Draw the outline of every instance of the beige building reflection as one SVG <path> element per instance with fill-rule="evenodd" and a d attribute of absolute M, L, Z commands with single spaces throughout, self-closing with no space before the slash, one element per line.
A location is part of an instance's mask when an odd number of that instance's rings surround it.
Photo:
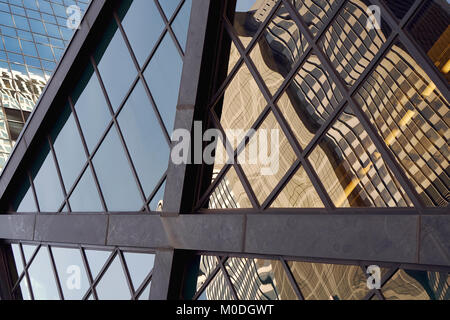
<path fill-rule="evenodd" d="M 429 206 L 447 206 L 450 195 L 448 188 L 449 132 L 449 111 L 448 104 L 423 70 L 400 43 L 396 43 L 356 94 L 355 99 L 398 160 L 419 195 Z M 413 205 L 401 185 L 391 171 L 351 108 L 347 106 L 342 114 L 313 149 L 308 159 L 336 207 L 405 207 Z M 311 53 L 277 103 L 302 148 L 306 148 L 320 128 L 344 99 L 336 86 L 315 55 Z M 319 44 L 347 85 L 352 86 L 359 78 L 386 40 L 390 31 L 384 27 L 378 30 L 365 30 L 368 17 L 366 1 L 351 0 L 325 32 Z M 249 55 L 271 94 L 276 93 L 292 66 L 309 46 L 285 8 L 281 7 Z M 290 264 L 294 277 L 306 299 L 362 299 L 367 293 L 366 276 L 360 267 L 295 262 Z M 253 259 L 230 259 L 227 268 L 239 297 L 245 299 L 296 299 L 295 294 L 278 262 Z M 243 63 L 224 94 L 220 120 L 224 129 L 249 129 L 268 104 L 248 68 Z M 447 274 L 418 271 L 414 272 L 399 270 L 383 288 L 383 293 L 387 299 L 449 299 L 449 278 Z M 273 203 L 272 207 L 285 208 L 307 208 L 324 207 L 304 168 L 300 168 Z M 243 169 L 260 203 L 264 201 L 296 159 L 286 136 L 280 138 L 280 174 L 269 177 L 261 177 L 257 166 L 243 165 Z M 211 196 L 209 209 L 250 208 L 251 204 L 235 171 L 232 167 Z M 257 1 L 250 12 L 236 12 L 235 28 L 244 46 L 248 45 L 261 22 L 266 18 L 276 1 Z M 292 1 L 315 36 L 335 6 L 337 1 L 306 1 Z M 231 294 L 220 273 L 205 291 L 208 299 L 231 299 Z M 229 73 L 240 57 L 236 47 L 231 45 Z M 261 127 L 274 128 L 280 127 L 274 116 L 270 113 Z M 216 163 L 214 175 L 224 166 Z M 201 269 L 205 266 L 207 257 L 203 257 Z"/>
<path fill-rule="evenodd" d="M 41 93 L 46 84 L 46 80 L 39 76 L 31 74 L 31 78 L 21 72 L 12 70 L 12 72 L 8 69 L 0 68 L 0 99 L 1 103 L 0 110 L 0 173 L 3 168 L 22 129 Z"/>

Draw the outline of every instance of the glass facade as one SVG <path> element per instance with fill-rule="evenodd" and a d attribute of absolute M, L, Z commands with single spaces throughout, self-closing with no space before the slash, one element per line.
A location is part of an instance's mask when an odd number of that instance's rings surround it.
<path fill-rule="evenodd" d="M 36 201 L 40 212 L 116 212 L 155 211 L 164 196 L 159 187 L 164 184 L 169 157 L 169 133 L 173 128 L 189 19 L 191 1 L 183 1 L 173 16 L 167 16 L 162 12 L 156 12 L 155 20 L 166 21 L 168 27 L 154 28 L 151 32 L 151 46 L 135 39 L 147 16 L 147 11 L 156 9 L 146 1 L 123 1 L 117 11 L 117 18 L 110 21 L 98 46 L 91 54 L 92 59 L 84 67 L 84 71 L 72 91 L 60 117 L 56 120 L 55 128 L 34 155 L 36 161 L 28 170 L 32 181 L 30 185 L 36 193 Z M 26 206 L 28 197 L 24 197 L 13 210 L 24 208 L 24 212 L 34 212 L 35 208 Z"/>
<path fill-rule="evenodd" d="M 448 45 L 449 5 L 446 1 L 292 0 L 230 0 L 206 4 L 206 0 L 116 0 L 104 5 L 102 25 L 96 25 L 76 63 L 77 77 L 66 78 L 58 99 L 49 107 L 54 116 L 44 118 L 31 144 L 26 146 L 26 159 L 19 158 L 18 170 L 0 179 L 0 210 L 12 218 L 34 217 L 33 241 L 16 236 L 6 242 L 16 268 L 11 273 L 13 299 L 122 300 L 150 299 L 161 286 L 162 276 L 172 271 L 165 284 L 176 299 L 225 300 L 449 300 L 448 223 L 450 139 L 449 120 Z M 220 132 L 212 163 L 174 165 L 173 160 L 173 129 L 187 128 L 192 139 L 197 135 L 194 119 L 201 122 L 203 133 L 213 128 Z M 267 138 L 269 146 L 278 146 L 277 171 L 263 175 L 260 163 L 240 161 L 252 152 L 252 146 L 273 130 L 278 134 Z M 64 238 L 58 228 L 74 222 L 74 230 L 84 223 L 100 224 L 106 239 L 76 234 L 77 240 L 55 241 Z M 305 227 L 316 241 L 305 245 L 290 228 L 294 225 Z M 267 231 L 268 224 L 281 234 L 258 236 L 256 225 Z M 373 287 L 373 265 L 379 269 L 379 286 Z M 374 3 L 381 11 L 380 20 L 371 15 Z M 443 220 L 422 226 L 439 215 Z M 43 225 L 49 228 L 42 233 L 35 231 Z M 3 108 L 7 119 L 15 114 Z M 192 83 L 198 81 L 199 87 L 192 91 Z M 272 250 L 271 238 L 280 252 Z M 404 231 L 409 222 L 412 227 L 408 234 Z M 369 224 L 375 220 L 380 230 Z"/>
<path fill-rule="evenodd" d="M 358 300 L 378 298 L 389 300 L 450 300 L 450 277 L 448 273 L 431 272 L 393 268 L 381 268 L 382 281 L 380 289 L 369 289 L 367 285 L 371 280 L 370 275 L 364 266 L 352 265 L 330 264 L 266 259 L 262 258 L 246 258 L 207 256 L 201 256 L 195 299 L 202 300 L 313 300 Z"/>
<path fill-rule="evenodd" d="M 146 251 L 104 250 L 100 251 L 90 248 L 64 247 L 23 244 L 13 244 L 12 248 L 15 262 L 19 266 L 17 283 L 13 292 L 16 299 L 32 300 L 79 300 L 92 298 L 105 300 L 148 299 L 154 261 L 154 253 Z"/>
<path fill-rule="evenodd" d="M 37 0 L 2 0 L 0 4 L 0 30 L 1 34 L 0 49 L 0 84 L 1 98 L 0 121 L 0 170 L 3 168 L 29 116 L 70 40 L 75 29 L 68 28 L 68 21 L 71 17 L 73 11 L 68 10 L 70 6 L 77 6 L 80 11 L 80 19 L 90 0 L 61 0 L 57 1 Z"/>

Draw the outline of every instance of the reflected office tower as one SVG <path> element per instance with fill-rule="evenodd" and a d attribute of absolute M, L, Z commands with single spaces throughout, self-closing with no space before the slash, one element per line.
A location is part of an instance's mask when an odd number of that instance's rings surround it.
<path fill-rule="evenodd" d="M 74 31 L 67 26 L 67 20 L 74 11 L 66 11 L 71 4 L 79 7 L 81 16 L 90 0 L 57 1 L 39 0 L 24 0 L 12 1 L 0 0 L 0 95 L 0 173 L 3 168 L 21 132 L 23 127 L 34 107 L 71 38 Z"/>
<path fill-rule="evenodd" d="M 411 207 L 411 201 L 370 137 L 351 106 L 343 104 L 343 94 L 309 45 L 285 6 L 280 6 L 248 55 L 269 92 L 275 96 L 301 56 L 308 55 L 288 86 L 279 96 L 276 103 L 302 149 L 310 149 L 308 159 L 335 207 Z M 378 65 L 355 93 L 354 99 L 391 150 L 425 205 L 446 207 L 450 198 L 448 168 L 450 132 L 448 128 L 449 105 L 423 70 L 400 43 L 394 43 Z M 362 0 L 347 1 L 331 24 L 324 30 L 318 44 L 349 89 L 356 83 L 387 40 L 391 31 L 383 20 L 375 27 L 369 28 L 369 2 Z M 234 74 L 223 96 L 223 105 L 214 108 L 224 129 L 251 129 L 267 105 L 267 101 L 261 92 L 262 88 L 246 63 L 236 65 L 241 55 L 232 40 L 227 74 Z M 361 299 L 367 294 L 366 277 L 360 267 L 301 263 L 293 263 L 291 269 L 309 299 Z M 280 299 L 286 289 L 278 271 L 278 262 L 265 261 L 262 265 L 258 259 L 228 259 L 227 269 L 239 297 L 245 299 Z M 448 296 L 448 278 L 437 273 L 398 271 L 391 281 L 385 295 L 391 298 L 412 298 L 425 299 Z M 280 129 L 280 169 L 278 174 L 262 178 L 259 167 L 241 163 L 242 168 L 260 203 L 264 201 L 293 164 L 296 156 L 273 114 L 269 112 L 257 130 L 275 128 Z M 301 167 L 271 205 L 272 208 L 319 208 L 324 206 L 306 171 Z M 252 208 L 236 170 L 232 166 L 217 185 L 209 200 L 209 209 Z M 248 46 L 262 23 L 269 15 L 277 1 L 256 1 L 249 11 L 239 12 L 239 2 L 233 22 L 236 34 L 244 47 Z M 316 35 L 340 1 L 292 1 L 293 6 L 305 20 L 312 34 Z M 225 283 L 223 279 L 212 284 L 206 290 L 207 299 L 230 298 L 230 293 L 221 286 Z M 309 146 L 316 134 L 338 108 L 343 109 L 314 147 Z M 223 167 L 220 162 L 214 166 L 213 182 Z M 433 55 L 444 40 L 438 40 L 430 50 Z M 226 136 L 235 149 L 239 143 L 234 137 Z M 435 64 L 446 64 L 441 55 Z M 272 275 L 269 283 L 264 275 L 269 271 Z M 326 283 L 319 283 L 326 277 Z"/>

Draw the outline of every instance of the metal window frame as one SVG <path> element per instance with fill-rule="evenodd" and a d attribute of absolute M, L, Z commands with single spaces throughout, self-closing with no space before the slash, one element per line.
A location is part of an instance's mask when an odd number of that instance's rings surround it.
<path fill-rule="evenodd" d="M 149 248 L 156 253 L 155 265 L 151 278 L 150 299 L 176 299 L 188 297 L 185 285 L 189 262 L 198 257 L 198 253 L 217 254 L 223 257 L 231 255 L 245 257 L 257 256 L 285 261 L 290 259 L 315 262 L 346 263 L 380 263 L 419 269 L 450 271 L 448 227 L 450 223 L 450 216 L 447 208 L 424 208 L 406 178 L 400 174 L 401 185 L 404 181 L 415 208 L 336 209 L 318 180 L 306 159 L 313 146 L 338 116 L 345 104 L 341 104 L 305 150 L 300 148 L 276 103 L 278 97 L 311 52 L 318 55 L 329 74 L 353 109 L 357 109 L 352 96 L 389 49 L 397 36 L 391 36 L 351 90 L 347 88 L 316 44 L 346 1 L 341 2 L 331 18 L 314 37 L 287 0 L 280 0 L 276 7 L 283 3 L 293 15 L 297 25 L 310 44 L 308 50 L 296 64 L 273 98 L 247 55 L 271 19 L 262 24 L 248 47 L 244 49 L 234 34 L 230 33 L 242 56 L 230 74 L 230 80 L 242 64 L 246 64 L 269 103 L 254 127 L 262 123 L 269 111 L 274 113 L 299 158 L 263 205 L 259 204 L 240 166 L 235 168 L 255 208 L 251 210 L 217 210 L 212 213 L 202 208 L 201 199 L 214 190 L 214 185 L 200 185 L 208 181 L 205 169 L 194 165 L 175 166 L 171 163 L 149 199 L 145 199 L 147 204 L 165 181 L 164 212 L 152 215 L 145 204 L 143 213 L 109 213 L 102 195 L 103 214 L 27 214 L 7 213 L 0 216 L 0 238 L 4 239 L 0 252 L 11 259 L 7 248 L 12 241 L 29 242 L 51 247 L 55 244 L 80 248 L 83 259 L 87 266 L 84 247 L 115 248 L 116 255 L 120 248 Z M 194 120 L 200 120 L 209 125 L 210 100 L 216 103 L 227 86 L 225 81 L 213 95 L 217 55 L 222 35 L 220 21 L 231 27 L 222 13 L 232 1 L 193 0 L 175 123 L 175 128 L 184 128 L 192 132 Z M 73 76 L 80 63 L 80 57 L 99 35 L 102 25 L 112 17 L 118 21 L 113 6 L 119 1 L 94 0 L 86 11 L 81 29 L 77 31 L 30 118 L 0 179 L 0 199 L 8 195 L 34 142 L 41 138 L 53 106 L 58 102 L 67 100 L 67 92 L 73 84 Z M 325 209 L 266 209 L 301 164 L 310 176 L 321 186 Z M 379 4 L 393 31 L 423 68 L 441 91 L 449 88 L 426 58 L 417 58 L 420 51 L 414 42 L 407 40 L 403 29 L 421 6 L 423 1 L 417 0 L 398 27 L 395 19 L 380 1 L 373 0 Z M 363 252 L 363 247 L 352 247 L 348 254 L 332 248 L 325 243 L 335 243 L 339 246 L 354 244 L 356 239 L 367 232 L 370 237 L 367 248 L 371 252 Z M 2 298 L 11 297 L 10 279 L 5 277 L 6 263 L 0 260 L 0 278 Z M 300 234 L 308 229 L 320 234 L 321 251 L 310 250 L 313 239 L 299 239 Z M 409 246 L 387 246 L 383 243 L 394 240 L 389 232 L 372 233 L 377 227 L 392 228 L 400 235 L 399 241 Z M 385 147 L 379 141 L 377 146 L 392 169 L 401 173 L 401 169 Z M 167 31 L 176 40 L 170 25 L 175 17 L 174 13 L 142 69 L 147 65 Z M 368 119 L 361 121 L 374 142 L 380 140 Z M 73 105 L 69 100 L 86 153 L 89 154 Z M 140 71 L 121 105 L 126 101 L 137 81 L 144 79 Z M 91 291 L 96 299 L 95 280 L 88 273 Z M 128 49 L 133 50 L 120 23 L 119 27 Z M 223 169 L 216 179 L 218 183 L 229 168 Z M 148 89 L 147 94 L 156 112 L 156 106 Z M 113 118 L 101 140 L 115 123 Z M 97 189 L 101 196 L 101 189 L 93 170 Z M 143 292 L 146 286 L 138 289 L 133 299 Z M 89 157 L 84 168 L 93 167 Z M 179 44 L 175 41 L 179 54 L 183 53 Z M 343 230 L 334 230 L 335 225 L 343 226 Z M 133 287 L 127 274 L 129 289 Z M 381 298 L 381 292 L 371 292 Z M 220 127 L 213 118 L 213 126 Z M 156 0 L 158 11 L 163 11 Z M 429 240 L 432 235 L 438 243 Z M 352 228 L 350 221 L 359 227 Z M 138 64 L 132 53 L 133 63 Z M 291 242 L 304 244 L 299 247 Z M 219 269 L 224 267 L 221 259 Z M 159 114 L 159 123 L 164 127 Z M 34 193 L 33 183 L 28 175 Z M 107 95 L 102 84 L 102 91 Z M 359 110 L 358 117 L 363 116 Z"/>

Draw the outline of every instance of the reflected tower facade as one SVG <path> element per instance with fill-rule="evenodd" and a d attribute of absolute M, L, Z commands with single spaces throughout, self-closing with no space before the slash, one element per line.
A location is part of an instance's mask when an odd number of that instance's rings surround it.
<path fill-rule="evenodd" d="M 2 170 L 25 124 L 51 75 L 54 70 L 71 38 L 74 30 L 68 27 L 68 20 L 74 11 L 67 11 L 69 7 L 75 5 L 80 9 L 80 19 L 90 0 L 57 1 L 37 0 L 12 1 L 2 0 L 0 4 L 0 29 L 1 33 L 0 52 L 0 92 L 1 96 L 0 119 L 0 171 Z"/>
<path fill-rule="evenodd" d="M 450 25 L 449 3 L 441 0 L 222 0 L 93 0 L 63 59 L 67 69 L 58 68 L 43 96 L 17 144 L 0 180 L 0 272 L 0 295 L 9 299 L 87 299 L 314 300 L 406 300 L 449 299 L 450 269 L 449 254 L 449 95 L 446 26 Z M 178 163 L 170 156 L 189 139 L 178 140 L 172 129 L 188 130 L 192 141 L 198 137 L 197 120 L 204 130 L 219 129 L 214 163 L 192 164 L 189 152 L 179 154 L 187 163 Z M 274 129 L 279 138 L 267 137 L 270 145 L 277 145 L 277 170 L 268 175 L 262 173 L 262 163 L 238 161 L 252 152 L 253 143 Z M 62 266 L 81 262 L 85 284 L 77 295 L 65 290 Z M 379 5 L 382 20 L 373 21 L 371 5 Z M 436 18 L 436 28 L 425 38 L 431 19 Z M 231 145 L 233 154 L 225 152 Z"/>

